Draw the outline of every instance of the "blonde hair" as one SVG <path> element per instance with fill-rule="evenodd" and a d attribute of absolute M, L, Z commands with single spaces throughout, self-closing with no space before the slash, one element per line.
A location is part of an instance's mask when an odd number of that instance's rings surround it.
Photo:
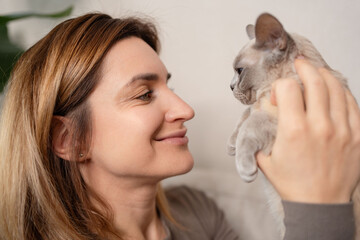
<path fill-rule="evenodd" d="M 15 67 L 8 84 L 1 117 L 0 148 L 0 239 L 15 240 L 28 240 L 33 239 L 52 240 L 121 238 L 121 234 L 116 231 L 112 224 L 111 210 L 83 181 L 76 162 L 63 160 L 54 154 L 51 140 L 52 120 L 54 115 L 67 116 L 72 120 L 75 130 L 72 134 L 74 150 L 71 158 L 76 159 L 80 152 L 88 149 L 91 133 L 90 110 L 87 106 L 86 99 L 96 86 L 100 67 L 102 60 L 111 47 L 118 41 L 130 36 L 140 37 L 156 51 L 159 52 L 159 42 L 155 25 L 136 18 L 115 19 L 105 14 L 88 14 L 83 16 L 65 21 L 57 26 L 47 35 L 22 55 Z M 163 189 L 159 186 L 157 197 L 157 208 L 172 221 Z M 99 211 L 89 200 L 89 193 L 104 207 Z"/>

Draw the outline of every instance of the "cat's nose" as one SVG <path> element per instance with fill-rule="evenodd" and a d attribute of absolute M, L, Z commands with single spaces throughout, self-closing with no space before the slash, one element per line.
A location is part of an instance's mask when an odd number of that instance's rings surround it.
<path fill-rule="evenodd" d="M 230 87 L 233 92 L 234 89 L 234 85 L 232 84 L 230 84 Z"/>

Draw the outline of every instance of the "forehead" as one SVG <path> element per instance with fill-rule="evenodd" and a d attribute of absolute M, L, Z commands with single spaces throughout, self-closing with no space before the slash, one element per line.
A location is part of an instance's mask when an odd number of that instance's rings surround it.
<path fill-rule="evenodd" d="M 129 37 L 118 42 L 112 47 L 106 55 L 102 63 L 101 71 L 102 75 L 101 79 L 108 79 L 115 78 L 121 85 L 125 85 L 134 75 L 141 73 L 148 73 L 148 72 L 160 74 L 167 72 L 165 67 L 158 55 L 146 42 L 139 38 L 135 37 Z"/>
<path fill-rule="evenodd" d="M 233 64 L 234 68 L 237 68 L 246 66 L 250 66 L 255 64 L 261 59 L 262 53 L 260 50 L 258 50 L 254 47 L 255 43 L 255 39 L 252 39 L 254 40 L 249 41 L 241 50 L 236 57 Z"/>

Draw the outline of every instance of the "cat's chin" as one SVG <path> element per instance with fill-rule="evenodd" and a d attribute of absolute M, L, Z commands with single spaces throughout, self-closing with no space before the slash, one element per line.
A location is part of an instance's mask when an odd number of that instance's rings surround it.
<path fill-rule="evenodd" d="M 235 97 L 243 104 L 246 105 L 250 105 L 256 102 L 256 94 L 251 90 L 249 91 L 247 91 L 246 94 L 239 92 L 241 93 L 234 93 Z"/>
<path fill-rule="evenodd" d="M 240 102 L 245 105 L 251 105 L 257 101 L 255 100 L 241 99 L 242 100 L 239 99 Z"/>

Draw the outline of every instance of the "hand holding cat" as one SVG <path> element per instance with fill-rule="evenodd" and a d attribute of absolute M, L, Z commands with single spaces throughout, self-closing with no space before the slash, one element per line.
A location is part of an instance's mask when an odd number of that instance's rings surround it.
<path fill-rule="evenodd" d="M 270 157 L 261 152 L 257 153 L 257 161 L 259 166 L 269 180 L 274 186 L 283 200 L 314 203 L 339 203 L 348 202 L 360 178 L 360 110 L 349 90 L 343 88 L 339 81 L 324 69 L 316 69 L 304 59 L 296 59 L 295 64 L 296 70 L 304 85 L 304 97 L 298 83 L 292 79 L 279 79 L 273 86 L 273 103 L 278 106 L 278 124 L 277 135 Z"/>

